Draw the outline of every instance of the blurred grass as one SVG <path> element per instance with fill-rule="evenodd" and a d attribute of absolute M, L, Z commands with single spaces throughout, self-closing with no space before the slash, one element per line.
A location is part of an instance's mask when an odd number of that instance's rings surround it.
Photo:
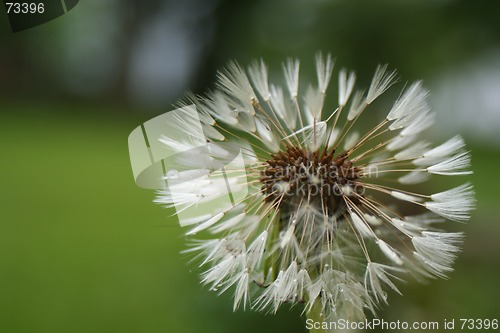
<path fill-rule="evenodd" d="M 179 252 L 185 247 L 181 229 L 175 220 L 167 217 L 172 213 L 152 203 L 154 193 L 137 187 L 133 181 L 128 159 L 127 138 L 131 130 L 147 119 L 121 110 L 86 110 L 82 106 L 60 105 L 33 106 L 22 104 L 0 104 L 0 149 L 2 153 L 0 203 L 0 332 L 32 333 L 55 332 L 249 332 L 258 327 L 260 332 L 304 332 L 304 325 L 299 317 L 300 309 L 284 310 L 276 316 L 267 316 L 250 311 L 232 313 L 231 295 L 218 296 L 199 285 L 198 273 Z M 402 287 L 404 298 L 391 294 L 390 305 L 381 315 L 393 320 L 442 320 L 446 318 L 492 318 L 498 315 L 497 289 L 500 251 L 497 207 L 499 194 L 491 175 L 495 175 L 500 158 L 497 151 L 473 146 L 474 179 L 480 206 L 472 222 L 464 226 L 467 232 L 467 244 L 449 281 L 435 281 L 426 287 L 412 282 Z"/>
<path fill-rule="evenodd" d="M 301 333 L 303 327 L 297 313 L 291 316 L 284 312 L 286 319 L 260 315 L 249 311 L 233 315 L 230 295 L 220 297 L 200 286 L 197 271 L 191 272 L 187 257 L 178 254 L 184 247 L 183 231 L 174 219 L 167 217 L 172 213 L 152 203 L 154 193 L 135 186 L 129 164 L 127 141 L 129 132 L 144 121 L 119 112 L 84 111 L 73 107 L 2 105 L 0 118 L 1 130 L 0 150 L 2 154 L 0 202 L 0 332 L 38 333 L 50 332 L 232 332 L 247 327 L 256 321 L 263 321 L 261 332 L 275 332 L 278 326 Z"/>

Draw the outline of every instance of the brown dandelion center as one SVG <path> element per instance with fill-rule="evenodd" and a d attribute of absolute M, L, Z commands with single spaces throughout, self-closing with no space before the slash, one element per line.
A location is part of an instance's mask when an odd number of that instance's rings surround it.
<path fill-rule="evenodd" d="M 272 158 L 267 161 L 267 165 L 261 173 L 260 181 L 263 185 L 261 190 L 265 197 L 265 202 L 279 202 L 279 204 L 294 202 L 315 202 L 328 209 L 330 213 L 334 211 L 343 195 L 350 195 L 354 192 L 359 193 L 362 189 L 355 181 L 360 178 L 359 173 L 359 168 L 355 167 L 346 154 L 342 154 L 334 157 L 334 150 L 329 153 L 323 152 L 309 152 L 299 147 L 289 146 L 285 150 L 272 155 Z"/>

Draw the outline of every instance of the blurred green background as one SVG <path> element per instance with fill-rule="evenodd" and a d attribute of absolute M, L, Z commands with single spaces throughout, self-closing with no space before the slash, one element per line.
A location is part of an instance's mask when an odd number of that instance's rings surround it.
<path fill-rule="evenodd" d="M 200 93 L 213 86 L 216 70 L 232 58 L 246 65 L 251 59 L 262 57 L 270 64 L 271 76 L 278 77 L 281 61 L 289 55 L 302 58 L 302 83 L 313 76 L 313 56 L 319 49 L 334 54 L 338 66 L 356 70 L 362 85 L 367 83 L 377 63 L 388 63 L 399 71 L 403 82 L 422 79 L 431 90 L 431 105 L 438 115 L 437 126 L 428 134 L 439 142 L 459 132 L 464 135 L 472 152 L 474 174 L 471 178 L 477 190 L 478 208 L 468 225 L 450 225 L 453 230 L 466 230 L 466 244 L 450 280 L 436 280 L 425 286 L 410 281 L 401 287 L 404 296 L 390 295 L 390 305 L 379 312 L 384 319 L 407 321 L 440 321 L 463 318 L 500 318 L 499 292 L 500 224 L 498 219 L 500 144 L 500 1 L 429 0 L 357 1 L 348 0 L 234 1 L 111 1 L 86 0 L 64 16 L 39 27 L 15 34 L 11 33 L 5 13 L 0 9 L 0 243 L 0 331 L 25 333 L 58 332 L 305 332 L 299 308 L 283 309 L 275 316 L 240 310 L 233 314 L 231 295 L 218 296 L 199 285 L 198 272 L 180 252 L 186 248 L 183 232 L 170 212 L 152 203 L 154 193 L 135 186 L 129 164 L 127 136 L 139 124 L 166 111 L 188 89 Z M 438 179 L 429 191 L 459 184 L 466 180 Z"/>

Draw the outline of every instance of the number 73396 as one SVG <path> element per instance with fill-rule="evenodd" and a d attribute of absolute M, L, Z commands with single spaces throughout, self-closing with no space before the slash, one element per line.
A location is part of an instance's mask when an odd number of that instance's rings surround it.
<path fill-rule="evenodd" d="M 498 319 L 460 319 L 461 325 L 461 330 L 466 329 L 477 330 L 484 329 L 488 330 L 489 329 L 493 329 L 495 330 L 499 328 L 499 326 Z"/>
<path fill-rule="evenodd" d="M 31 14 L 40 13 L 38 14 L 44 13 L 45 9 L 44 7 L 44 3 L 26 2 L 24 3 L 6 3 L 7 10 L 7 14 Z"/>

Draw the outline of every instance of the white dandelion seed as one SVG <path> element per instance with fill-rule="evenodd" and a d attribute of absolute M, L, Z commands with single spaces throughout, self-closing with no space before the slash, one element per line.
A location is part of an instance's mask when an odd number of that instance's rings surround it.
<path fill-rule="evenodd" d="M 347 102 L 348 101 L 354 87 L 356 76 L 354 72 L 351 72 L 347 78 L 347 74 L 345 70 L 341 70 L 339 74 L 339 92 L 338 101 L 339 107 L 343 107 Z"/>
<path fill-rule="evenodd" d="M 383 65 L 377 67 L 366 97 L 367 104 L 370 104 L 388 89 L 391 85 L 395 83 L 396 75 L 395 71 L 389 73 L 387 70 L 387 65 Z"/>
<path fill-rule="evenodd" d="M 470 156 L 468 152 L 461 152 L 443 161 L 433 165 L 427 168 L 430 173 L 444 175 L 463 175 L 470 174 L 473 172 L 467 169 L 470 167 Z"/>
<path fill-rule="evenodd" d="M 428 93 L 420 82 L 410 85 L 387 112 L 387 116 L 370 126 L 354 126 L 361 122 L 371 123 L 376 114 L 363 111 L 373 107 L 372 103 L 395 83 L 396 72 L 379 65 L 368 90 L 355 89 L 355 73 L 343 70 L 339 72 L 337 105 L 324 105 L 333 69 L 333 58 L 319 54 L 316 58 L 317 84 L 305 85 L 304 96 L 299 95 L 299 60 L 289 59 L 283 65 L 285 87 L 268 81 L 268 66 L 261 60 L 250 65 L 247 72 L 234 61 L 218 75 L 217 89 L 203 97 L 190 97 L 186 104 L 194 104 L 200 113 L 201 126 L 192 119 L 177 119 L 185 136 L 181 139 L 165 133 L 160 139 L 161 143 L 180 154 L 173 166 L 165 162 L 167 188 L 158 192 L 157 202 L 176 209 L 183 225 L 190 225 L 188 235 L 193 238 L 201 232 L 203 240 L 193 241 L 190 251 L 203 269 L 202 282 L 219 293 L 234 288 L 234 308 L 251 305 L 253 309 L 276 312 L 283 303 L 303 303 L 306 314 L 315 311 L 330 321 L 339 318 L 359 320 L 382 303 L 388 303 L 387 290 L 398 292 L 396 283 L 405 272 L 420 278 L 445 277 L 450 273 L 464 235 L 437 230 L 436 225 L 446 219 L 461 222 L 467 221 L 474 206 L 474 193 L 470 183 L 434 194 L 414 192 L 404 186 L 424 182 L 437 175 L 455 176 L 469 174 L 470 156 L 461 137 L 457 136 L 434 148 L 418 136 L 435 121 L 426 101 Z M 416 215 L 403 216 L 398 205 L 413 205 Z M 200 148 L 200 139 L 207 144 Z"/>
<path fill-rule="evenodd" d="M 414 165 L 421 165 L 428 166 L 443 161 L 443 159 L 458 152 L 465 147 L 465 143 L 461 136 L 457 135 L 441 145 L 434 148 L 424 153 L 421 158 L 414 160 Z"/>

